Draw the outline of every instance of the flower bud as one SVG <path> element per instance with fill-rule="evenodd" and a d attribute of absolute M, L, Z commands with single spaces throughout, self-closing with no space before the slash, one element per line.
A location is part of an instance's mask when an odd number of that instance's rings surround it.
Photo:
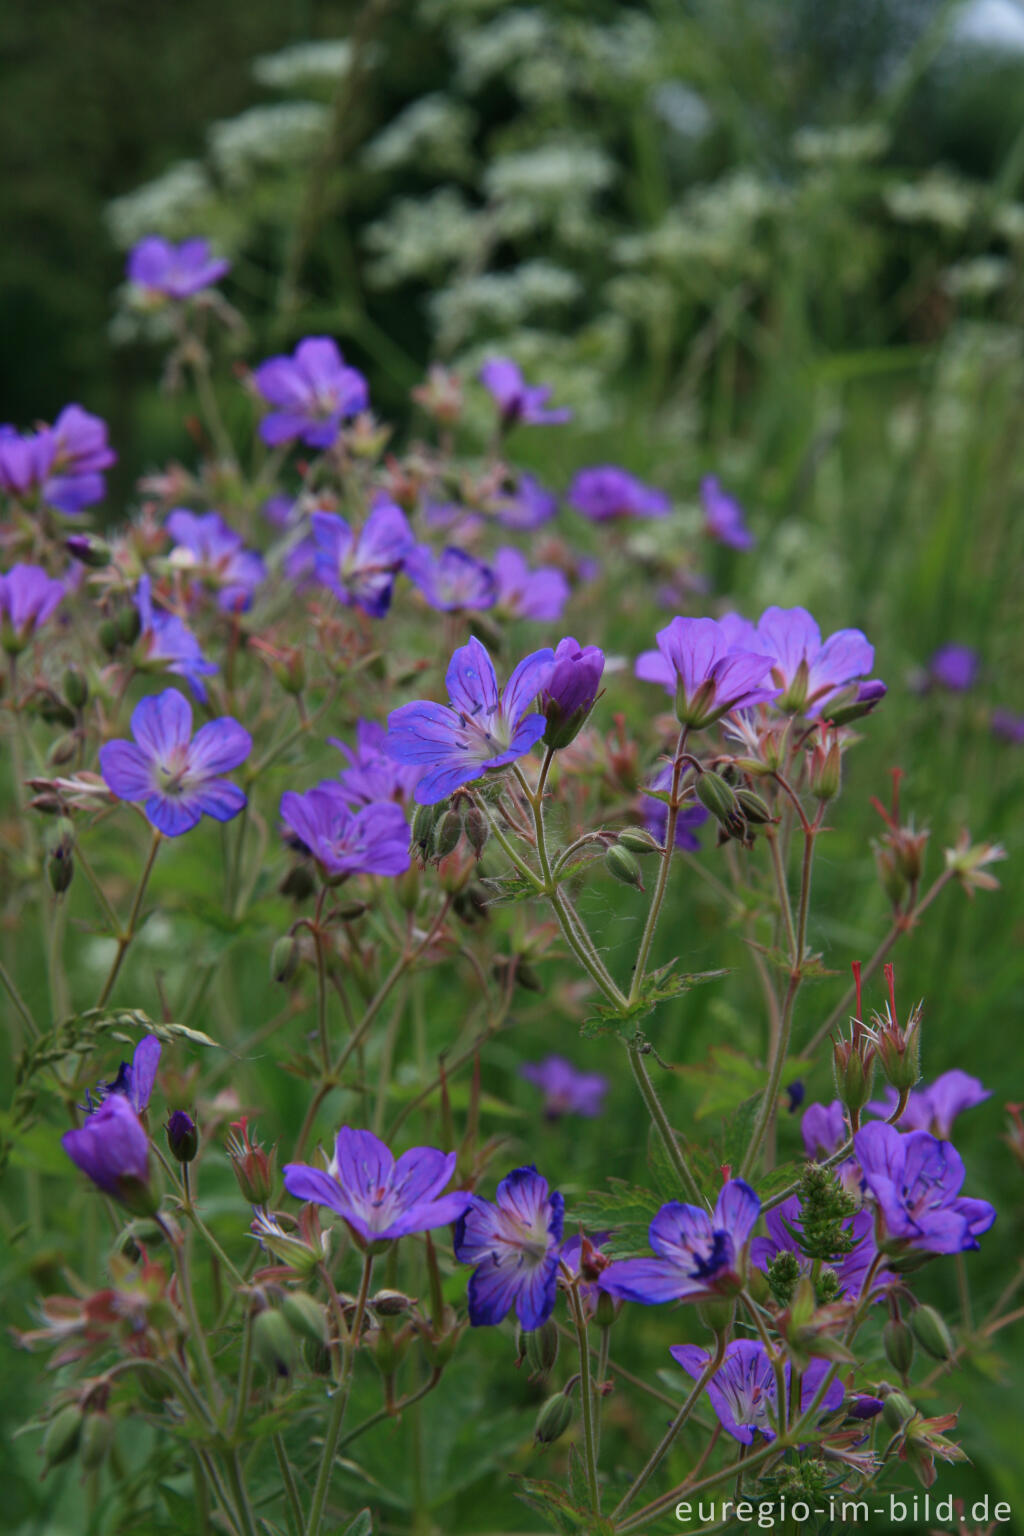
<path fill-rule="evenodd" d="M 615 843 L 606 850 L 604 860 L 607 870 L 619 881 L 643 891 L 644 887 L 639 862 L 633 853 L 619 843 Z"/>
<path fill-rule="evenodd" d="M 544 1380 L 549 1375 L 557 1360 L 559 1348 L 559 1339 L 556 1325 L 553 1319 L 549 1319 L 538 1328 L 521 1333 L 521 1346 L 523 1355 L 529 1368 L 530 1380 Z"/>
<path fill-rule="evenodd" d="M 282 1314 L 298 1336 L 315 1344 L 326 1345 L 328 1339 L 327 1318 L 325 1307 L 306 1292 L 300 1291 L 290 1291 L 285 1294 L 281 1306 Z"/>
<path fill-rule="evenodd" d="M 183 1165 L 193 1162 L 198 1150 L 199 1138 L 198 1128 L 190 1115 L 185 1110 L 176 1110 L 170 1116 L 166 1125 L 166 1135 L 168 1146 L 174 1158 Z"/>
<path fill-rule="evenodd" d="M 763 798 L 750 789 L 740 788 L 736 790 L 736 798 L 745 821 L 752 825 L 765 825 L 772 822 L 773 818 L 769 807 Z"/>
<path fill-rule="evenodd" d="M 83 1410 L 76 1404 L 67 1404 L 50 1420 L 42 1444 L 42 1451 L 45 1472 L 69 1459 L 76 1451 L 80 1442 L 84 1418 Z"/>
<path fill-rule="evenodd" d="M 301 904 L 311 896 L 316 888 L 315 877 L 307 864 L 299 864 L 292 867 L 283 878 L 278 887 L 279 892 L 297 904 Z"/>
<path fill-rule="evenodd" d="M 79 743 L 78 738 L 74 732 L 67 732 L 53 742 L 47 753 L 47 763 L 55 767 L 63 767 L 72 761 L 78 750 Z"/>
<path fill-rule="evenodd" d="M 252 1323 L 254 1352 L 268 1374 L 283 1377 L 292 1374 L 296 1363 L 295 1340 L 286 1320 L 281 1312 L 273 1308 L 267 1308 L 257 1314 Z"/>
<path fill-rule="evenodd" d="M 840 1038 L 835 1042 L 833 1052 L 833 1067 L 837 1096 L 850 1114 L 858 1114 L 871 1097 L 874 1069 L 874 1050 L 863 1033 L 856 1032 L 853 1036 Z"/>
<path fill-rule="evenodd" d="M 890 1318 L 883 1330 L 883 1341 L 887 1358 L 895 1370 L 905 1377 L 908 1373 L 913 1362 L 914 1352 L 914 1336 L 907 1324 L 900 1319 Z"/>
<path fill-rule="evenodd" d="M 264 1205 L 270 1196 L 274 1181 L 273 1168 L 275 1153 L 273 1148 L 268 1152 L 261 1144 L 252 1142 L 248 1130 L 247 1117 L 243 1117 L 239 1122 L 232 1123 L 226 1143 L 226 1149 L 242 1194 L 248 1203 L 258 1206 Z"/>
<path fill-rule="evenodd" d="M 103 619 L 97 627 L 97 637 L 100 645 L 106 653 L 112 655 L 118 648 L 121 642 L 117 624 L 111 619 Z"/>
<path fill-rule="evenodd" d="M 617 838 L 617 844 L 632 853 L 640 855 L 657 852 L 661 852 L 661 844 L 652 834 L 642 827 L 628 827 L 620 831 Z"/>
<path fill-rule="evenodd" d="M 126 645 L 132 645 L 141 633 L 141 618 L 135 606 L 121 609 L 115 621 L 119 640 Z"/>
<path fill-rule="evenodd" d="M 606 1329 L 612 1326 L 616 1320 L 621 1310 L 622 1303 L 605 1291 L 599 1289 L 594 1314 L 594 1321 L 599 1328 Z"/>
<path fill-rule="evenodd" d="M 537 1417 L 534 1432 L 535 1443 L 539 1445 L 551 1444 L 563 1435 L 572 1421 L 572 1405 L 568 1397 L 563 1393 L 559 1393 L 549 1398 L 542 1405 Z"/>
<path fill-rule="evenodd" d="M 487 842 L 489 834 L 489 828 L 485 817 L 477 806 L 473 805 L 466 811 L 463 821 L 464 830 L 468 841 L 477 859 L 481 857 Z"/>
<path fill-rule="evenodd" d="M 868 680 L 852 686 L 835 697 L 827 707 L 828 717 L 832 724 L 840 726 L 850 723 L 870 713 L 886 695 L 888 687 L 880 680 Z"/>
<path fill-rule="evenodd" d="M 435 860 L 440 861 L 453 852 L 460 840 L 462 833 L 462 817 L 460 811 L 453 806 L 446 813 L 434 830 L 432 853 Z"/>
<path fill-rule="evenodd" d="M 897 1433 L 916 1416 L 916 1409 L 904 1393 L 896 1391 L 888 1393 L 886 1397 L 883 1412 L 883 1420 L 892 1432 Z"/>
<path fill-rule="evenodd" d="M 294 935 L 286 934 L 278 938 L 272 949 L 270 969 L 272 980 L 279 983 L 287 983 L 294 977 L 299 967 L 300 959 L 300 946 Z"/>
<path fill-rule="evenodd" d="M 401 1315 L 409 1311 L 413 1305 L 413 1299 L 404 1293 L 393 1289 L 382 1289 L 369 1299 L 369 1305 L 378 1317 L 392 1317 Z"/>
<path fill-rule="evenodd" d="M 708 1330 L 717 1336 L 725 1335 L 731 1327 L 735 1314 L 735 1302 L 732 1298 L 702 1300 L 697 1306 L 697 1315 Z"/>
<path fill-rule="evenodd" d="M 114 1422 L 110 1414 L 102 1411 L 94 1411 L 86 1414 L 83 1422 L 79 1446 L 79 1460 L 84 1471 L 92 1471 L 100 1467 L 105 1459 L 114 1439 Z"/>
<path fill-rule="evenodd" d="M 566 637 L 556 646 L 554 669 L 539 702 L 548 723 L 543 738 L 545 746 L 558 751 L 572 743 L 585 723 L 597 698 L 605 662 L 604 654 L 599 648 L 592 646 L 580 647 L 572 637 Z"/>
<path fill-rule="evenodd" d="M 326 1377 L 332 1373 L 332 1362 L 329 1348 L 324 1344 L 319 1344 L 307 1338 L 302 1341 L 301 1348 L 302 1356 L 306 1365 L 313 1374 Z"/>
<path fill-rule="evenodd" d="M 418 805 L 413 815 L 411 826 L 411 842 L 421 859 L 425 861 L 432 846 L 434 827 L 446 810 L 445 802 L 437 805 Z"/>
<path fill-rule="evenodd" d="M 67 891 L 75 874 L 71 843 L 62 839 L 50 852 L 47 858 L 47 876 L 52 890 L 59 895 Z"/>
<path fill-rule="evenodd" d="M 111 548 L 105 541 L 93 534 L 84 533 L 69 536 L 65 541 L 65 546 L 72 557 L 80 563 L 90 568 L 101 569 L 111 562 Z"/>
<path fill-rule="evenodd" d="M 746 825 L 736 793 L 722 776 L 712 770 L 706 770 L 698 776 L 696 787 L 697 798 L 732 836 L 741 837 L 745 834 Z"/>
<path fill-rule="evenodd" d="M 64 696 L 70 706 L 75 709 L 80 709 L 88 702 L 89 692 L 89 686 L 87 677 L 81 669 L 75 666 L 70 666 L 65 671 L 62 684 Z"/>
<path fill-rule="evenodd" d="M 827 745 L 817 745 L 812 753 L 809 779 L 810 791 L 817 799 L 824 802 L 832 799 L 838 794 L 841 784 L 842 756 L 838 735 L 833 732 Z"/>
<path fill-rule="evenodd" d="M 953 1358 L 955 1351 L 954 1342 L 944 1319 L 932 1306 L 920 1305 L 911 1313 L 910 1326 L 917 1341 L 929 1356 L 940 1361 L 947 1361 Z"/>

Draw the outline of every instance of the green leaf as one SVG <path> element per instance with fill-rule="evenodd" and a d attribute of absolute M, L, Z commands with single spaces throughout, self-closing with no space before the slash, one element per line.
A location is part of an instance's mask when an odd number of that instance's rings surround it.
<path fill-rule="evenodd" d="M 647 974 L 641 986 L 638 997 L 624 1009 L 608 1004 L 598 1005 L 595 1012 L 582 1023 L 579 1034 L 588 1038 L 613 1033 L 628 1039 L 633 1035 L 638 1020 L 650 1013 L 662 1002 L 682 996 L 694 986 L 708 981 L 720 979 L 730 973 L 725 969 L 698 973 L 675 972 L 674 968 L 677 962 L 673 960 L 664 966 Z"/>
<path fill-rule="evenodd" d="M 603 1244 L 603 1251 L 613 1258 L 631 1257 L 648 1250 L 647 1236 L 651 1220 L 664 1201 L 653 1191 L 628 1184 L 625 1180 L 609 1179 L 609 1190 L 592 1192 L 574 1207 L 566 1222 L 566 1230 L 581 1225 L 589 1232 L 610 1228 L 613 1235 Z"/>
<path fill-rule="evenodd" d="M 728 1045 L 719 1045 L 711 1048 L 708 1059 L 703 1063 L 677 1067 L 681 1075 L 703 1088 L 703 1094 L 696 1111 L 696 1118 L 700 1120 L 712 1115 L 729 1113 L 763 1087 L 764 1071 L 751 1057 Z"/>
<path fill-rule="evenodd" d="M 370 1508 L 363 1508 L 338 1536 L 372 1536 L 373 1524 Z"/>

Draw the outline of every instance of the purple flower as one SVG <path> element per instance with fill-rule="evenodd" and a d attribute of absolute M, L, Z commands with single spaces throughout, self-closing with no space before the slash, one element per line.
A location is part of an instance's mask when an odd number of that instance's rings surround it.
<path fill-rule="evenodd" d="M 552 1192 L 533 1164 L 514 1169 L 498 1186 L 493 1204 L 474 1195 L 458 1223 L 455 1235 L 455 1254 L 459 1261 L 476 1266 L 468 1286 L 468 1309 L 472 1327 L 498 1324 L 514 1306 L 522 1328 L 529 1332 L 541 1326 L 551 1315 L 556 1298 L 560 1243 L 563 1229 L 564 1201 L 560 1193 Z"/>
<path fill-rule="evenodd" d="M 993 711 L 990 724 L 993 734 L 1014 745 L 1024 745 L 1024 715 L 1016 715 L 1006 709 L 998 708 Z"/>
<path fill-rule="evenodd" d="M 255 589 L 266 579 L 266 569 L 260 554 L 244 548 L 241 536 L 231 529 L 215 511 L 200 516 L 183 507 L 170 512 L 166 526 L 176 546 L 170 562 L 183 568 L 218 590 L 218 605 L 227 612 L 240 612 L 250 607 Z"/>
<path fill-rule="evenodd" d="M 565 408 L 551 409 L 546 406 L 552 392 L 551 386 L 527 386 L 517 365 L 508 358 L 496 357 L 487 361 L 480 370 L 479 379 L 495 401 L 505 428 L 519 423 L 530 425 L 561 424 L 571 419 L 571 411 Z"/>
<path fill-rule="evenodd" d="M 203 814 L 223 823 L 235 817 L 246 804 L 246 796 L 238 786 L 221 776 L 247 759 L 253 745 L 249 733 L 230 716 L 204 723 L 193 738 L 191 705 L 175 688 L 139 701 L 131 717 L 132 742 L 117 740 L 100 747 L 99 766 L 108 788 L 121 800 L 142 803 L 150 823 L 167 837 L 177 837 L 197 826 Z"/>
<path fill-rule="evenodd" d="M 608 465 L 591 467 L 578 472 L 570 486 L 566 499 L 570 506 L 592 521 L 600 522 L 629 517 L 658 517 L 667 515 L 672 508 L 668 495 L 647 485 L 620 467 Z"/>
<path fill-rule="evenodd" d="M 209 240 L 201 238 L 188 239 L 176 246 L 160 236 L 149 236 L 138 242 L 129 254 L 125 272 L 129 281 L 144 290 L 148 299 L 160 297 L 182 301 L 217 283 L 230 269 L 230 262 L 225 259 L 212 257 Z"/>
<path fill-rule="evenodd" d="M 715 476 L 707 476 L 701 481 L 700 494 L 706 520 L 705 529 L 708 535 L 720 543 L 738 550 L 747 550 L 753 547 L 756 541 L 746 526 L 745 517 L 742 507 L 724 491 Z"/>
<path fill-rule="evenodd" d="M 959 1196 L 965 1173 L 962 1160 L 950 1143 L 938 1140 L 922 1130 L 904 1134 L 878 1120 L 865 1126 L 854 1136 L 854 1147 L 865 1185 L 875 1203 L 879 1227 L 885 1238 L 879 1245 L 887 1252 L 952 1253 L 978 1248 L 977 1238 L 995 1222 L 996 1210 L 986 1201 Z"/>
<path fill-rule="evenodd" d="M 495 519 L 505 527 L 521 531 L 529 531 L 539 527 L 555 516 L 558 509 L 558 499 L 534 477 L 524 472 L 514 490 L 502 493 L 489 504 L 489 508 Z"/>
<path fill-rule="evenodd" d="M 253 376 L 256 389 L 274 409 L 260 423 L 260 436 L 272 447 L 300 439 L 311 448 L 328 449 L 337 439 L 343 421 L 368 408 L 368 385 L 362 374 L 346 365 L 335 341 L 325 337 L 312 337 L 299 342 L 293 357 L 277 356 L 266 361 L 257 368 Z"/>
<path fill-rule="evenodd" d="M 519 1075 L 540 1089 L 544 1097 L 544 1108 L 547 1118 L 554 1120 L 567 1113 L 593 1118 L 600 1115 L 609 1084 L 607 1079 L 599 1074 L 578 1072 L 569 1061 L 559 1055 L 550 1055 L 539 1062 L 522 1064 Z"/>
<path fill-rule="evenodd" d="M 109 447 L 107 424 L 75 403 L 63 408 L 51 430 L 53 454 L 42 490 L 44 499 L 52 506 L 69 515 L 74 515 L 103 498 L 106 488 L 103 472 L 116 462 L 116 453 Z"/>
<path fill-rule="evenodd" d="M 769 1441 L 777 1435 L 777 1385 L 773 1365 L 762 1343 L 751 1339 L 733 1340 L 726 1348 L 722 1365 L 708 1383 L 706 1390 L 716 1416 L 727 1433 L 743 1444 L 751 1445 L 758 1431 Z M 694 1380 L 699 1380 L 711 1362 L 712 1356 L 695 1345 L 671 1346 L 670 1353 Z M 814 1359 L 801 1377 L 801 1410 L 808 1410 L 830 1368 L 828 1360 Z M 822 1412 L 834 1412 L 842 1404 L 844 1389 L 841 1380 L 830 1383 L 820 1405 Z M 784 1368 L 787 1388 L 792 1368 L 787 1360 Z"/>
<path fill-rule="evenodd" d="M 42 567 L 18 563 L 4 575 L 0 575 L 0 644 L 9 654 L 16 654 L 27 646 L 35 633 L 51 616 L 65 595 L 65 587 L 61 581 L 51 578 Z"/>
<path fill-rule="evenodd" d="M 983 1102 L 991 1096 L 978 1079 L 959 1069 L 953 1069 L 941 1075 L 927 1088 L 911 1091 L 900 1119 L 896 1123 L 902 1131 L 926 1131 L 943 1142 L 950 1139 L 954 1120 L 960 1113 Z M 867 1107 L 870 1112 L 884 1118 L 891 1116 L 899 1101 L 896 1089 L 887 1088 L 885 1101 L 873 1101 Z"/>
<path fill-rule="evenodd" d="M 285 1189 L 295 1198 L 328 1207 L 342 1217 L 355 1236 L 366 1245 L 391 1241 L 410 1234 L 435 1230 L 460 1218 L 473 1197 L 467 1192 L 442 1193 L 455 1171 L 456 1155 L 428 1147 L 411 1148 L 396 1161 L 388 1147 L 369 1131 L 343 1127 L 338 1133 L 330 1173 L 306 1164 L 285 1164 L 283 1171 Z"/>
<path fill-rule="evenodd" d="M 23 500 L 38 491 L 49 473 L 56 450 L 53 432 L 50 428 L 22 435 L 9 425 L 0 426 L 0 490 L 13 497 Z"/>
<path fill-rule="evenodd" d="M 678 1300 L 698 1300 L 712 1295 L 734 1293 L 738 1287 L 743 1253 L 760 1212 L 760 1200 L 752 1188 L 740 1179 L 729 1179 L 720 1191 L 713 1215 L 698 1206 L 673 1202 L 663 1205 L 649 1226 L 649 1241 L 657 1257 L 618 1261 L 609 1266 L 600 1279 L 602 1288 L 619 1297 L 649 1305 Z"/>
<path fill-rule="evenodd" d="M 149 1142 L 138 1116 L 125 1095 L 116 1092 L 108 1097 L 80 1128 L 68 1131 L 62 1137 L 62 1146 L 69 1158 L 105 1193 L 139 1213 L 151 1213 L 155 1206 L 149 1191 Z"/>
<path fill-rule="evenodd" d="M 432 607 L 443 612 L 479 611 L 493 607 L 497 598 L 497 585 L 495 574 L 490 567 L 457 547 L 448 546 L 436 557 L 427 545 L 416 545 L 405 558 L 404 571 Z"/>
<path fill-rule="evenodd" d="M 355 811 L 347 804 L 343 790 L 336 781 L 326 781 L 303 794 L 289 791 L 281 795 L 280 814 L 300 845 L 330 877 L 364 873 L 396 877 L 409 869 L 409 828 L 401 808 L 392 801 L 368 804 Z"/>
<path fill-rule="evenodd" d="M 383 502 L 374 507 L 358 535 L 354 534 L 345 519 L 333 513 L 313 512 L 311 522 L 315 550 L 315 576 L 320 583 L 328 587 L 344 605 L 357 607 L 372 617 L 383 617 L 390 605 L 396 572 L 413 547 L 413 537 L 405 516 L 397 506 Z"/>
<path fill-rule="evenodd" d="M 980 667 L 980 658 L 977 652 L 966 645 L 951 643 L 939 648 L 933 655 L 928 668 L 930 678 L 935 684 L 952 691 L 968 691 L 977 678 Z"/>
<path fill-rule="evenodd" d="M 695 829 L 704 825 L 709 814 L 702 805 L 684 805 L 676 819 L 676 847 L 687 853 L 695 853 L 701 845 Z M 663 800 L 652 800 L 650 795 L 645 795 L 643 802 L 644 825 L 652 837 L 656 837 L 663 847 L 668 829 L 668 807 Z M 672 785 L 672 763 L 667 763 L 654 776 L 650 785 L 651 789 L 670 789 Z"/>
<path fill-rule="evenodd" d="M 420 804 L 435 804 L 447 798 L 457 787 L 480 778 L 488 770 L 502 767 L 527 754 L 547 729 L 543 714 L 526 714 L 533 700 L 547 687 L 555 659 L 550 648 L 534 652 L 518 664 L 500 697 L 491 656 L 475 637 L 454 652 L 445 678 L 451 707 L 420 700 L 401 707 L 390 714 L 385 749 L 397 762 L 422 765 L 422 774 L 414 794 Z"/>
<path fill-rule="evenodd" d="M 131 1063 L 121 1062 L 116 1078 L 112 1082 L 102 1085 L 98 1091 L 104 1100 L 112 1094 L 122 1094 L 128 1101 L 138 1116 L 148 1107 L 155 1080 L 161 1053 L 161 1045 L 156 1035 L 146 1035 L 136 1046 Z"/>
<path fill-rule="evenodd" d="M 141 624 L 138 646 L 140 664 L 153 670 L 168 672 L 185 677 L 198 700 L 205 703 L 207 693 L 201 677 L 217 673 L 217 666 L 203 657 L 198 640 L 179 617 L 155 608 L 151 593 L 151 578 L 146 574 L 139 579 L 135 600 Z"/>
<path fill-rule="evenodd" d="M 547 722 L 544 739 L 548 746 L 559 749 L 570 744 L 578 734 L 595 703 L 603 674 L 605 659 L 603 651 L 594 646 L 581 647 L 572 636 L 561 639 L 554 651 L 554 665 L 540 702 Z"/>
<path fill-rule="evenodd" d="M 589 1236 L 578 1232 L 565 1240 L 560 1249 L 560 1266 L 574 1276 L 584 1274 L 578 1286 L 578 1293 L 586 1317 L 592 1317 L 596 1311 L 602 1295 L 599 1277 L 612 1261 L 604 1254 L 602 1246 L 611 1234 L 605 1230 Z"/>
<path fill-rule="evenodd" d="M 759 648 L 773 657 L 772 677 L 783 695 L 778 702 L 779 709 L 813 716 L 820 713 L 825 703 L 847 685 L 866 675 L 874 663 L 874 650 L 862 632 L 855 629 L 840 630 L 822 644 L 819 626 L 807 610 L 800 608 L 786 610 L 771 606 L 761 617 L 757 626 Z"/>
<path fill-rule="evenodd" d="M 833 1100 L 828 1106 L 818 1103 L 812 1103 L 802 1115 L 801 1128 L 806 1155 L 812 1160 L 820 1163 L 837 1151 L 847 1141 L 847 1130 L 845 1112 L 840 1100 Z"/>
<path fill-rule="evenodd" d="M 552 621 L 558 619 L 570 595 L 569 583 L 563 573 L 555 567 L 541 567 L 531 570 L 524 556 L 516 548 L 502 547 L 495 552 L 492 562 L 492 567 L 497 586 L 497 605 L 508 617 L 519 617 L 542 621 Z"/>
<path fill-rule="evenodd" d="M 328 738 L 329 743 L 342 753 L 349 764 L 337 775 L 343 797 L 350 805 L 357 806 L 392 800 L 403 804 L 411 799 L 420 774 L 416 767 L 400 765 L 384 751 L 386 728 L 378 722 L 359 720 L 356 725 L 356 748 L 352 748 L 338 738 Z"/>
<path fill-rule="evenodd" d="M 658 650 L 645 652 L 638 657 L 635 668 L 638 678 L 660 683 L 675 694 L 677 719 L 696 729 L 703 729 L 728 712 L 776 699 L 781 688 L 764 685 L 772 666 L 772 655 L 734 649 L 728 630 L 714 620 L 676 617 L 656 635 Z"/>
<path fill-rule="evenodd" d="M 752 1266 L 765 1271 L 779 1254 L 785 1251 L 797 1256 L 802 1274 L 811 1275 L 817 1263 L 806 1256 L 801 1243 L 802 1233 L 801 1205 L 798 1197 L 794 1196 L 765 1213 L 768 1237 L 753 1239 L 750 1252 Z M 873 1223 L 869 1212 L 862 1210 L 843 1222 L 843 1227 L 854 1239 L 850 1252 L 828 1261 L 835 1270 L 840 1292 L 856 1298 L 861 1293 L 867 1273 L 875 1259 L 877 1252 L 873 1236 Z M 886 1272 L 878 1272 L 872 1281 L 872 1293 L 881 1289 L 895 1277 Z"/>

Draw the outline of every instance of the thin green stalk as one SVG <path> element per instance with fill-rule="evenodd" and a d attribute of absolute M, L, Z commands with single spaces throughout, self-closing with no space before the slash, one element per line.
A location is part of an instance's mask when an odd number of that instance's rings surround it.
<path fill-rule="evenodd" d="M 231 1417 L 230 1435 L 233 1439 L 237 1434 L 248 1404 L 252 1383 L 253 1351 L 253 1314 L 250 1306 L 247 1310 L 243 1328 L 243 1339 L 235 1401 Z"/>
<path fill-rule="evenodd" d="M 37 1040 L 40 1036 L 40 1031 L 32 1014 L 17 988 L 5 966 L 0 962 L 0 982 L 27 1028 L 32 1038 Z"/>
<path fill-rule="evenodd" d="M 321 1459 L 306 1529 L 306 1536 L 319 1536 L 335 1458 L 351 1387 L 355 1349 L 360 1337 L 369 1291 L 374 1258 L 369 1252 L 365 1255 L 362 1279 L 353 1320 L 344 1343 L 341 1380 L 338 1384 L 327 1425 Z"/>
<path fill-rule="evenodd" d="M 702 1204 L 702 1197 L 699 1187 L 687 1164 L 657 1093 L 647 1071 L 640 1048 L 634 1040 L 627 1044 L 630 1065 L 651 1119 L 658 1132 L 667 1155 L 682 1186 L 693 1203 Z"/>
<path fill-rule="evenodd" d="M 686 1398 L 658 1445 L 613 1512 L 612 1519 L 616 1520 L 623 1514 L 649 1480 L 667 1453 L 676 1437 L 689 1418 L 709 1382 L 720 1368 L 725 1354 L 726 1341 L 724 1333 L 718 1335 L 716 1352 Z"/>
<path fill-rule="evenodd" d="M 577 1289 L 573 1286 L 569 1291 L 570 1306 L 576 1331 L 580 1369 L 581 1412 L 584 1440 L 584 1460 L 592 1510 L 595 1515 L 600 1515 L 600 1491 L 597 1468 L 597 1446 L 590 1353 L 587 1335 L 587 1326 Z"/>
<path fill-rule="evenodd" d="M 303 1521 L 301 1503 L 290 1462 L 280 1433 L 276 1433 L 271 1437 L 286 1496 L 290 1528 L 297 1536 L 301 1536 Z"/>
<path fill-rule="evenodd" d="M 154 830 L 148 856 L 138 884 L 126 928 L 117 937 L 117 950 L 109 973 L 96 1003 L 96 1008 L 102 1008 L 110 996 L 120 971 L 125 956 L 135 936 L 136 926 L 152 870 L 163 838 L 159 831 Z"/>
<path fill-rule="evenodd" d="M 639 997 L 667 888 L 675 850 L 676 829 L 680 810 L 679 793 L 688 730 L 688 726 L 681 726 L 674 757 L 664 845 L 661 857 L 656 885 L 653 893 L 639 947 L 628 998 L 630 1004 L 635 1003 Z"/>
<path fill-rule="evenodd" d="M 228 1479 L 239 1515 L 241 1528 L 245 1536 L 259 1536 L 255 1515 L 246 1489 L 242 1470 L 237 1451 L 232 1451 L 225 1454 L 224 1461 Z"/>

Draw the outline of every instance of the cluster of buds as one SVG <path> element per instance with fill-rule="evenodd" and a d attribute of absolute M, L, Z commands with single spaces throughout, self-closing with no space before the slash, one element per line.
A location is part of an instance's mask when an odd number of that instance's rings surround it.
<path fill-rule="evenodd" d="M 719 842 L 735 839 L 748 849 L 753 846 L 757 828 L 767 825 L 773 820 L 769 807 L 760 795 L 745 786 L 733 787 L 726 777 L 713 770 L 705 769 L 698 774 L 695 787 L 697 798 L 719 823 Z"/>
<path fill-rule="evenodd" d="M 891 805 L 888 810 L 874 797 L 871 802 L 887 828 L 873 845 L 876 863 L 883 888 L 894 910 L 900 912 L 906 898 L 913 904 L 922 874 L 926 847 L 930 834 L 930 830 L 916 831 L 912 823 L 903 826 L 900 817 L 900 783 L 903 771 L 897 768 L 892 770 L 893 785 Z"/>
<path fill-rule="evenodd" d="M 143 1248 L 139 1248 L 137 1262 L 123 1253 L 114 1253 L 108 1262 L 113 1285 L 85 1295 L 52 1295 L 41 1300 L 39 1314 L 40 1327 L 14 1333 L 16 1344 L 28 1350 L 54 1350 L 52 1364 L 55 1369 L 98 1355 L 116 1345 L 134 1357 L 158 1358 L 172 1349 L 180 1331 L 180 1318 L 173 1301 L 173 1289 L 166 1267 L 150 1259 Z"/>
<path fill-rule="evenodd" d="M 833 1045 L 833 1067 L 837 1096 L 850 1115 L 852 1130 L 857 1129 L 861 1112 L 871 1098 L 876 1052 L 873 1034 L 862 1021 L 861 972 L 860 962 L 854 962 L 852 966 L 856 989 L 856 1013 L 850 1022 L 850 1035 L 837 1038 Z"/>
<path fill-rule="evenodd" d="M 922 1015 L 922 1002 L 918 1003 L 909 1013 L 906 1023 L 901 1025 L 897 1018 L 894 987 L 894 966 L 890 963 L 884 967 L 889 996 L 884 1015 L 874 1013 L 870 1034 L 875 1046 L 876 1055 L 887 1082 L 902 1095 L 908 1094 L 920 1077 L 920 1035 Z"/>

